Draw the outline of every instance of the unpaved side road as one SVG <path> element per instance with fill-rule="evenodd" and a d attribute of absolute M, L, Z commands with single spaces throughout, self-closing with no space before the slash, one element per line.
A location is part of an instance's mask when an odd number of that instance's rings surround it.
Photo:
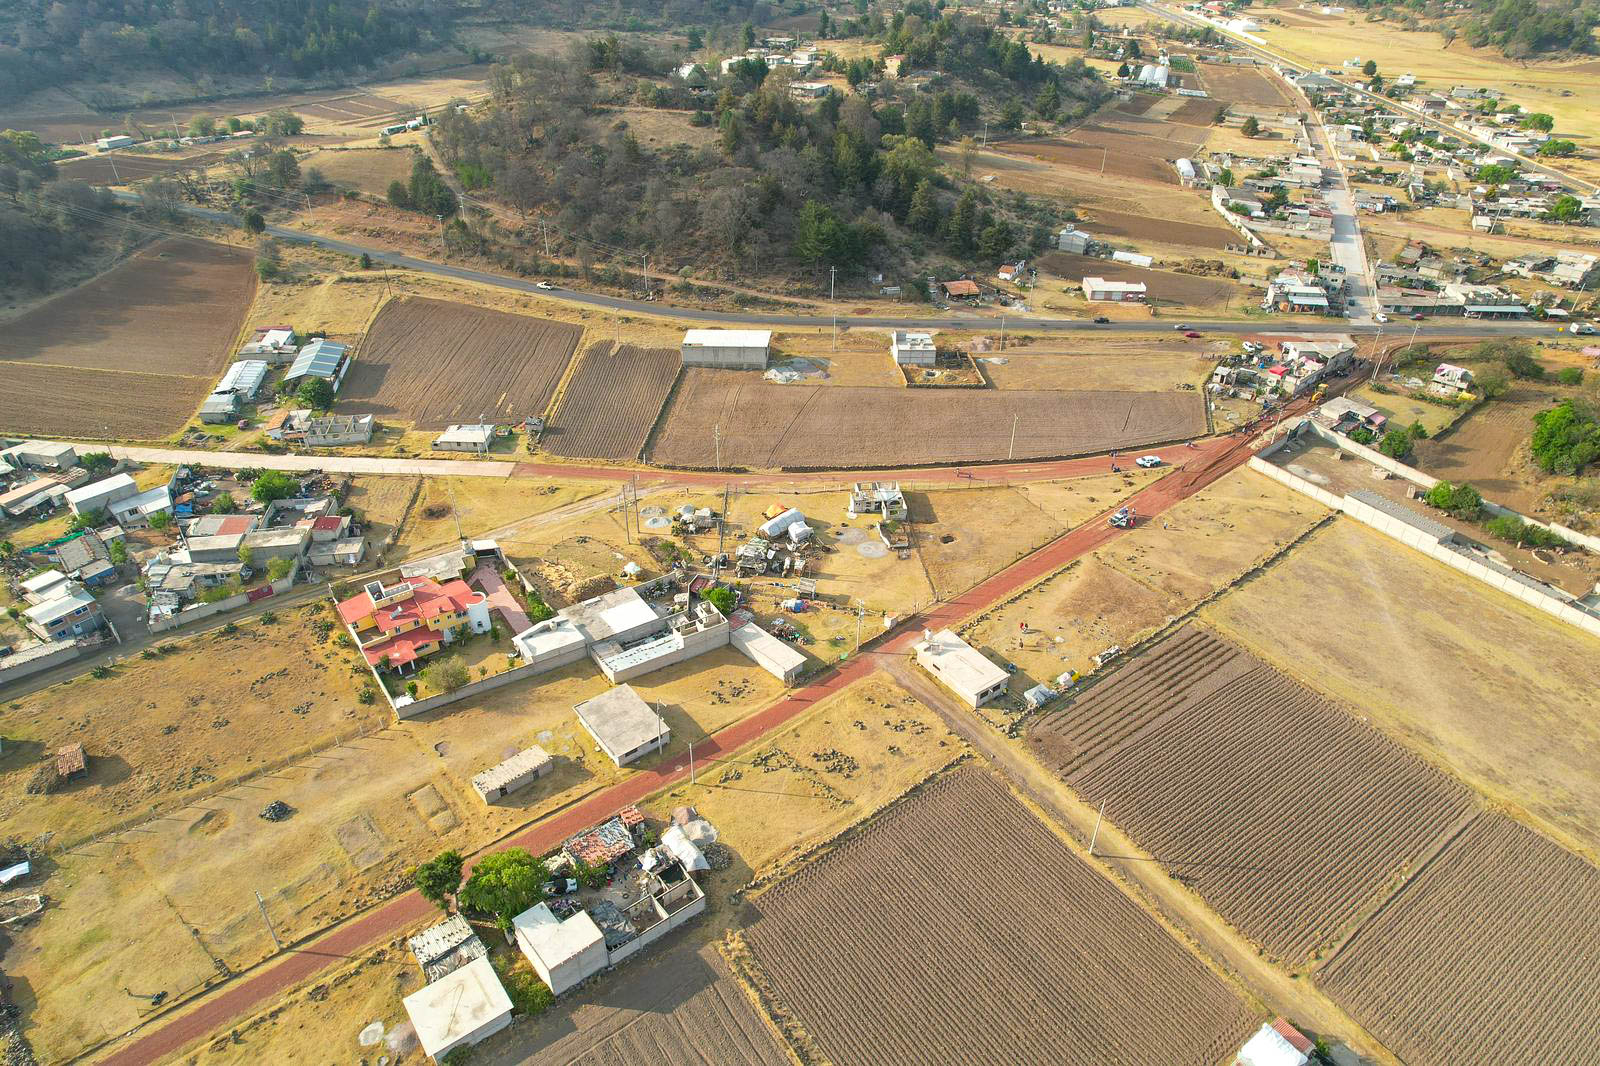
<path fill-rule="evenodd" d="M 1227 971 L 1270 1010 L 1304 1024 L 1313 1031 L 1342 1039 L 1358 1053 L 1387 1066 L 1400 1066 L 1399 1060 L 1342 1009 L 1307 980 L 1293 978 L 1275 967 L 1190 891 L 1166 874 L 1158 862 L 1108 821 L 1100 820 L 1093 858 L 1136 899 L 1192 938 L 1209 958 Z M 1022 793 L 1055 818 L 1085 847 L 1096 832 L 1098 812 L 1077 797 L 1049 772 L 973 716 L 904 655 L 884 649 L 871 656 L 910 693 L 939 714 L 950 729 L 990 759 Z"/>

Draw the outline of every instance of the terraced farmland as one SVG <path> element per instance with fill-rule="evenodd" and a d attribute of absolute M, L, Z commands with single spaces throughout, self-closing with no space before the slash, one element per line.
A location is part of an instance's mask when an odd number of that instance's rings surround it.
<path fill-rule="evenodd" d="M 1425 1066 L 1470 1062 L 1512 1066 L 1600 1064 L 1600 982 L 1595 969 L 1600 952 L 1600 871 L 1526 827 L 1500 814 L 1483 813 L 1323 966 L 1315 980 L 1405 1062 Z"/>
<path fill-rule="evenodd" d="M 1185 627 L 1068 706 L 1043 717 L 1028 736 L 1034 751 L 1090 803 L 1104 803 L 1107 819 L 1125 828 L 1140 845 L 1275 959 L 1296 968 L 1333 943 L 1376 905 L 1390 880 L 1415 866 L 1475 812 L 1466 788 L 1330 703 L 1204 629 Z"/>
<path fill-rule="evenodd" d="M 1100 874 L 1078 858 L 988 773 L 971 768 L 944 778 L 878 816 L 844 842 L 751 901 L 761 916 L 746 934 L 757 968 L 776 997 L 828 1059 L 842 1066 L 975 1062 L 1047 1062 L 1067 1066 L 1115 1063 L 1214 1064 L 1235 1052 L 1258 1018 L 1231 989 Z"/>
<path fill-rule="evenodd" d="M 639 458 L 650 430 L 670 392 L 682 362 L 679 351 L 668 348 L 646 348 L 602 342 L 590 346 L 581 356 L 552 424 L 547 429 L 540 443 L 548 452 L 565 457 L 628 460 Z"/>

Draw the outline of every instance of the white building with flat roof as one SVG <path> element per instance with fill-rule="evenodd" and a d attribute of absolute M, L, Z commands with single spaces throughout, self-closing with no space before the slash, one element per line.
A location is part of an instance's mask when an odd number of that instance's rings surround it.
<path fill-rule="evenodd" d="M 484 957 L 472 961 L 404 998 L 403 1003 L 424 1052 L 437 1062 L 456 1048 L 476 1044 L 510 1025 L 512 1004 L 488 958 Z"/>
<path fill-rule="evenodd" d="M 748 622 L 733 629 L 730 634 L 730 642 L 735 649 L 772 675 L 787 684 L 794 682 L 804 670 L 807 660 L 802 652 L 781 640 L 753 622 Z"/>
<path fill-rule="evenodd" d="M 443 450 L 484 453 L 489 450 L 495 435 L 495 426 L 491 424 L 453 424 L 432 441 L 431 446 L 434 450 Z"/>
<path fill-rule="evenodd" d="M 1057 250 L 1073 254 L 1085 255 L 1093 239 L 1091 235 L 1075 228 L 1067 228 L 1060 231 L 1057 238 Z"/>
<path fill-rule="evenodd" d="M 113 502 L 136 495 L 139 491 L 133 478 L 124 472 L 66 492 L 65 500 L 73 514 L 80 515 L 106 510 Z"/>
<path fill-rule="evenodd" d="M 1141 302 L 1147 299 L 1147 287 L 1144 283 L 1112 281 L 1097 277 L 1084 277 L 1080 284 L 1086 300 L 1093 302 Z"/>
<path fill-rule="evenodd" d="M 766 369 L 771 339 L 771 330 L 739 330 L 691 329 L 686 332 L 681 347 L 682 365 L 739 369 Z"/>
<path fill-rule="evenodd" d="M 928 635 L 913 648 L 918 664 L 927 670 L 947 688 L 974 709 L 1004 693 L 1009 682 L 1009 674 L 967 643 L 952 630 L 947 629 Z"/>
<path fill-rule="evenodd" d="M 891 353 L 895 363 L 899 365 L 934 366 L 936 359 L 936 350 L 933 338 L 930 333 L 895 330 L 891 336 Z"/>
<path fill-rule="evenodd" d="M 671 731 L 662 718 L 630 685 L 622 684 L 574 706 L 574 710 L 580 722 L 595 741 L 602 752 L 620 768 L 656 751 L 664 749 L 670 741 Z"/>
<path fill-rule="evenodd" d="M 540 903 L 513 918 L 513 933 L 518 946 L 540 977 L 555 995 L 560 995 L 609 966 L 609 956 L 603 933 L 588 913 L 581 910 L 564 920 L 557 919 L 546 903 Z"/>

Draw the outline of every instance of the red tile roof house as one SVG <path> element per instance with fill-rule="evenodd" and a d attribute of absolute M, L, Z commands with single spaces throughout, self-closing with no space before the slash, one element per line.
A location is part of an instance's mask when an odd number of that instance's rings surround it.
<path fill-rule="evenodd" d="M 399 673 L 413 671 L 418 660 L 434 653 L 453 640 L 457 629 L 465 624 L 473 633 L 486 633 L 492 626 L 486 594 L 472 589 L 459 578 L 442 584 L 430 578 L 413 577 L 385 587 L 379 580 L 368 583 L 359 594 L 338 603 L 338 611 L 370 664 L 375 667 L 387 666 Z"/>

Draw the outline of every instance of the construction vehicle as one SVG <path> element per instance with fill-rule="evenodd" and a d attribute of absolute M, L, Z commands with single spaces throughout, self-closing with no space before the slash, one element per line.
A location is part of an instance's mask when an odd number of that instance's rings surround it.
<path fill-rule="evenodd" d="M 1326 383 L 1318 383 L 1312 397 L 1313 403 L 1320 403 L 1325 397 L 1327 390 Z"/>
<path fill-rule="evenodd" d="M 1123 529 L 1133 528 L 1136 517 L 1136 511 L 1130 507 L 1122 507 L 1109 517 L 1109 524 L 1113 527 Z"/>

